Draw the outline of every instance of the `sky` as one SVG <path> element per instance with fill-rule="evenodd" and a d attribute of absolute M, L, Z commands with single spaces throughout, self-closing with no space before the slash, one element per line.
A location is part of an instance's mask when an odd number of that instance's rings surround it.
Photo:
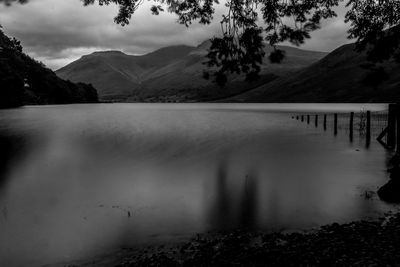
<path fill-rule="evenodd" d="M 163 13 L 158 16 L 152 15 L 150 11 L 151 3 L 146 1 L 135 13 L 129 25 L 123 27 L 114 23 L 113 19 L 119 10 L 115 5 L 101 6 L 93 5 L 85 8 L 80 0 L 30 0 L 28 4 L 23 5 L 15 4 L 10 7 L 0 4 L 0 22 L 5 33 L 20 40 L 26 53 L 45 64 L 50 68 L 55 70 L 68 64 L 84 55 L 97 51 L 110 50 L 119 50 L 129 54 L 138 55 L 148 53 L 165 46 L 183 44 L 195 46 L 212 37 L 220 35 L 221 31 L 219 21 L 225 9 L 221 6 L 217 8 L 213 23 L 209 25 L 201 25 L 195 22 L 188 28 L 177 23 L 175 14 Z M 349 26 L 344 23 L 345 8 L 341 6 L 337 8 L 338 17 L 323 22 L 321 29 L 312 33 L 312 38 L 300 47 L 304 49 L 329 52 L 342 45 L 352 41 L 347 39 L 347 30 Z"/>

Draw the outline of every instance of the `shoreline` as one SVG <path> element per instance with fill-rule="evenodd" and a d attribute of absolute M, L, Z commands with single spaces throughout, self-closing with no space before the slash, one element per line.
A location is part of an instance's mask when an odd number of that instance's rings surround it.
<path fill-rule="evenodd" d="M 334 223 L 322 226 L 318 229 L 287 233 L 281 232 L 270 233 L 249 231 L 238 229 L 230 231 L 221 231 L 195 235 L 188 241 L 121 249 L 115 252 L 94 259 L 56 266 L 72 266 L 76 267 L 93 266 L 99 267 L 108 266 L 122 266 L 126 267 L 141 266 L 398 266 L 400 259 L 398 252 L 400 245 L 400 211 L 395 212 L 389 212 L 383 217 L 373 220 L 362 220 L 342 224 Z"/>

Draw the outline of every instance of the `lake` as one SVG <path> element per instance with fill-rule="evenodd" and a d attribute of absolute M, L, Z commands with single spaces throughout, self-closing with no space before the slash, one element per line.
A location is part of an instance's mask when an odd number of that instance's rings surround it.
<path fill-rule="evenodd" d="M 196 233 L 239 228 L 268 231 L 308 229 L 333 222 L 347 222 L 359 219 L 375 218 L 396 207 L 384 203 L 374 194 L 366 198 L 366 192 L 375 191 L 389 179 L 385 169 L 391 154 L 373 139 L 368 147 L 363 139 L 356 136 L 351 143 L 346 134 L 339 132 L 335 137 L 331 130 L 325 130 L 291 119 L 297 112 L 358 111 L 364 108 L 377 111 L 386 109 L 387 105 L 333 104 L 94 104 L 88 105 L 32 106 L 0 111 L 0 266 L 39 266 L 87 258 L 121 248 L 144 244 L 184 240 Z"/>

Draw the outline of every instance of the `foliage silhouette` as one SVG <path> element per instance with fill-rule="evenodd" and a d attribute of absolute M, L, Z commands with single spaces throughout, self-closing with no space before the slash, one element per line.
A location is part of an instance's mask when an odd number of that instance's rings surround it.
<path fill-rule="evenodd" d="M 211 43 L 206 64 L 209 67 L 204 77 L 209 78 L 211 73 L 217 83 L 223 86 L 227 81 L 227 74 L 246 74 L 246 80 L 250 81 L 258 78 L 262 61 L 265 53 L 263 49 L 265 40 L 276 49 L 268 56 L 272 63 L 280 63 L 284 57 L 284 52 L 275 48 L 278 43 L 288 41 L 296 45 L 304 44 L 306 38 L 310 38 L 310 32 L 320 28 L 321 20 L 336 16 L 332 8 L 338 5 L 340 0 L 314 0 L 298 1 L 276 0 L 272 1 L 250 0 L 225 0 L 227 11 L 222 18 L 221 22 L 222 37 L 215 37 L 211 39 Z M 219 4 L 219 0 L 190 0 L 186 1 L 174 0 L 153 0 L 154 4 L 151 8 L 152 13 L 156 15 L 164 11 L 168 11 L 177 15 L 179 23 L 189 26 L 195 20 L 202 24 L 208 24 L 212 21 L 215 10 L 214 5 Z M 144 1 L 140 0 L 121 1 L 116 0 L 82 0 L 86 6 L 97 2 L 101 5 L 118 4 L 119 12 L 115 18 L 115 22 L 122 25 L 128 24 L 131 17 Z M 261 15 L 264 26 L 260 26 L 259 19 Z M 292 19 L 290 23 L 286 23 L 288 18 Z"/>
<path fill-rule="evenodd" d="M 16 3 L 24 4 L 28 2 L 28 0 L 0 0 L 0 4 L 2 3 L 6 5 L 6 6 L 10 6 L 13 2 L 18 2 Z"/>
<path fill-rule="evenodd" d="M 90 85 L 80 83 L 76 84 L 58 78 L 55 73 L 43 66 L 43 64 L 36 61 L 22 52 L 22 47 L 19 41 L 14 38 L 12 39 L 6 36 L 0 28 L 0 108 L 6 108 L 20 106 L 26 104 L 57 104 L 70 103 L 97 102 L 97 91 Z"/>

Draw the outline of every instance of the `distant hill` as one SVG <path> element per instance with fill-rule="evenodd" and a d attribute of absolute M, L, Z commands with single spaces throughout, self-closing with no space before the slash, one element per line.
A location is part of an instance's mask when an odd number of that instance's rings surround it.
<path fill-rule="evenodd" d="M 58 104 L 75 103 L 98 102 L 97 93 L 93 86 L 81 83 L 75 84 L 71 82 L 62 80 L 52 71 L 22 52 L 22 47 L 17 40 L 8 38 L 0 29 L 0 108 L 14 107 L 29 104 Z"/>
<path fill-rule="evenodd" d="M 251 89 L 270 82 L 276 78 L 285 76 L 309 65 L 321 59 L 327 53 L 302 50 L 290 47 L 282 47 L 286 52 L 286 59 L 280 64 L 270 64 L 267 58 L 262 67 L 261 78 L 251 83 L 243 82 L 244 78 L 239 76 L 232 76 L 229 83 L 223 88 L 219 87 L 203 78 L 203 72 L 206 68 L 202 63 L 206 60 L 205 56 L 210 44 L 207 40 L 197 47 L 185 46 L 176 46 L 166 47 L 145 55 L 139 56 L 128 55 L 117 51 L 96 52 L 85 56 L 74 62 L 56 71 L 59 77 L 76 82 L 84 82 L 93 84 L 98 90 L 101 100 L 124 101 L 144 101 L 149 102 L 156 101 L 163 102 L 176 101 L 180 102 L 201 101 L 210 101 L 227 97 L 242 93 Z M 267 55 L 272 47 L 266 47 Z"/>
<path fill-rule="evenodd" d="M 369 65 L 365 54 L 354 51 L 355 44 L 349 44 L 340 47 L 332 52 L 324 58 L 308 67 L 289 76 L 280 78 L 247 92 L 225 100 L 235 102 L 400 102 L 400 66 L 392 61 L 382 63 L 378 66 L 383 67 L 386 73 L 379 69 L 371 70 L 365 67 Z M 383 82 L 378 82 L 383 79 Z"/>

